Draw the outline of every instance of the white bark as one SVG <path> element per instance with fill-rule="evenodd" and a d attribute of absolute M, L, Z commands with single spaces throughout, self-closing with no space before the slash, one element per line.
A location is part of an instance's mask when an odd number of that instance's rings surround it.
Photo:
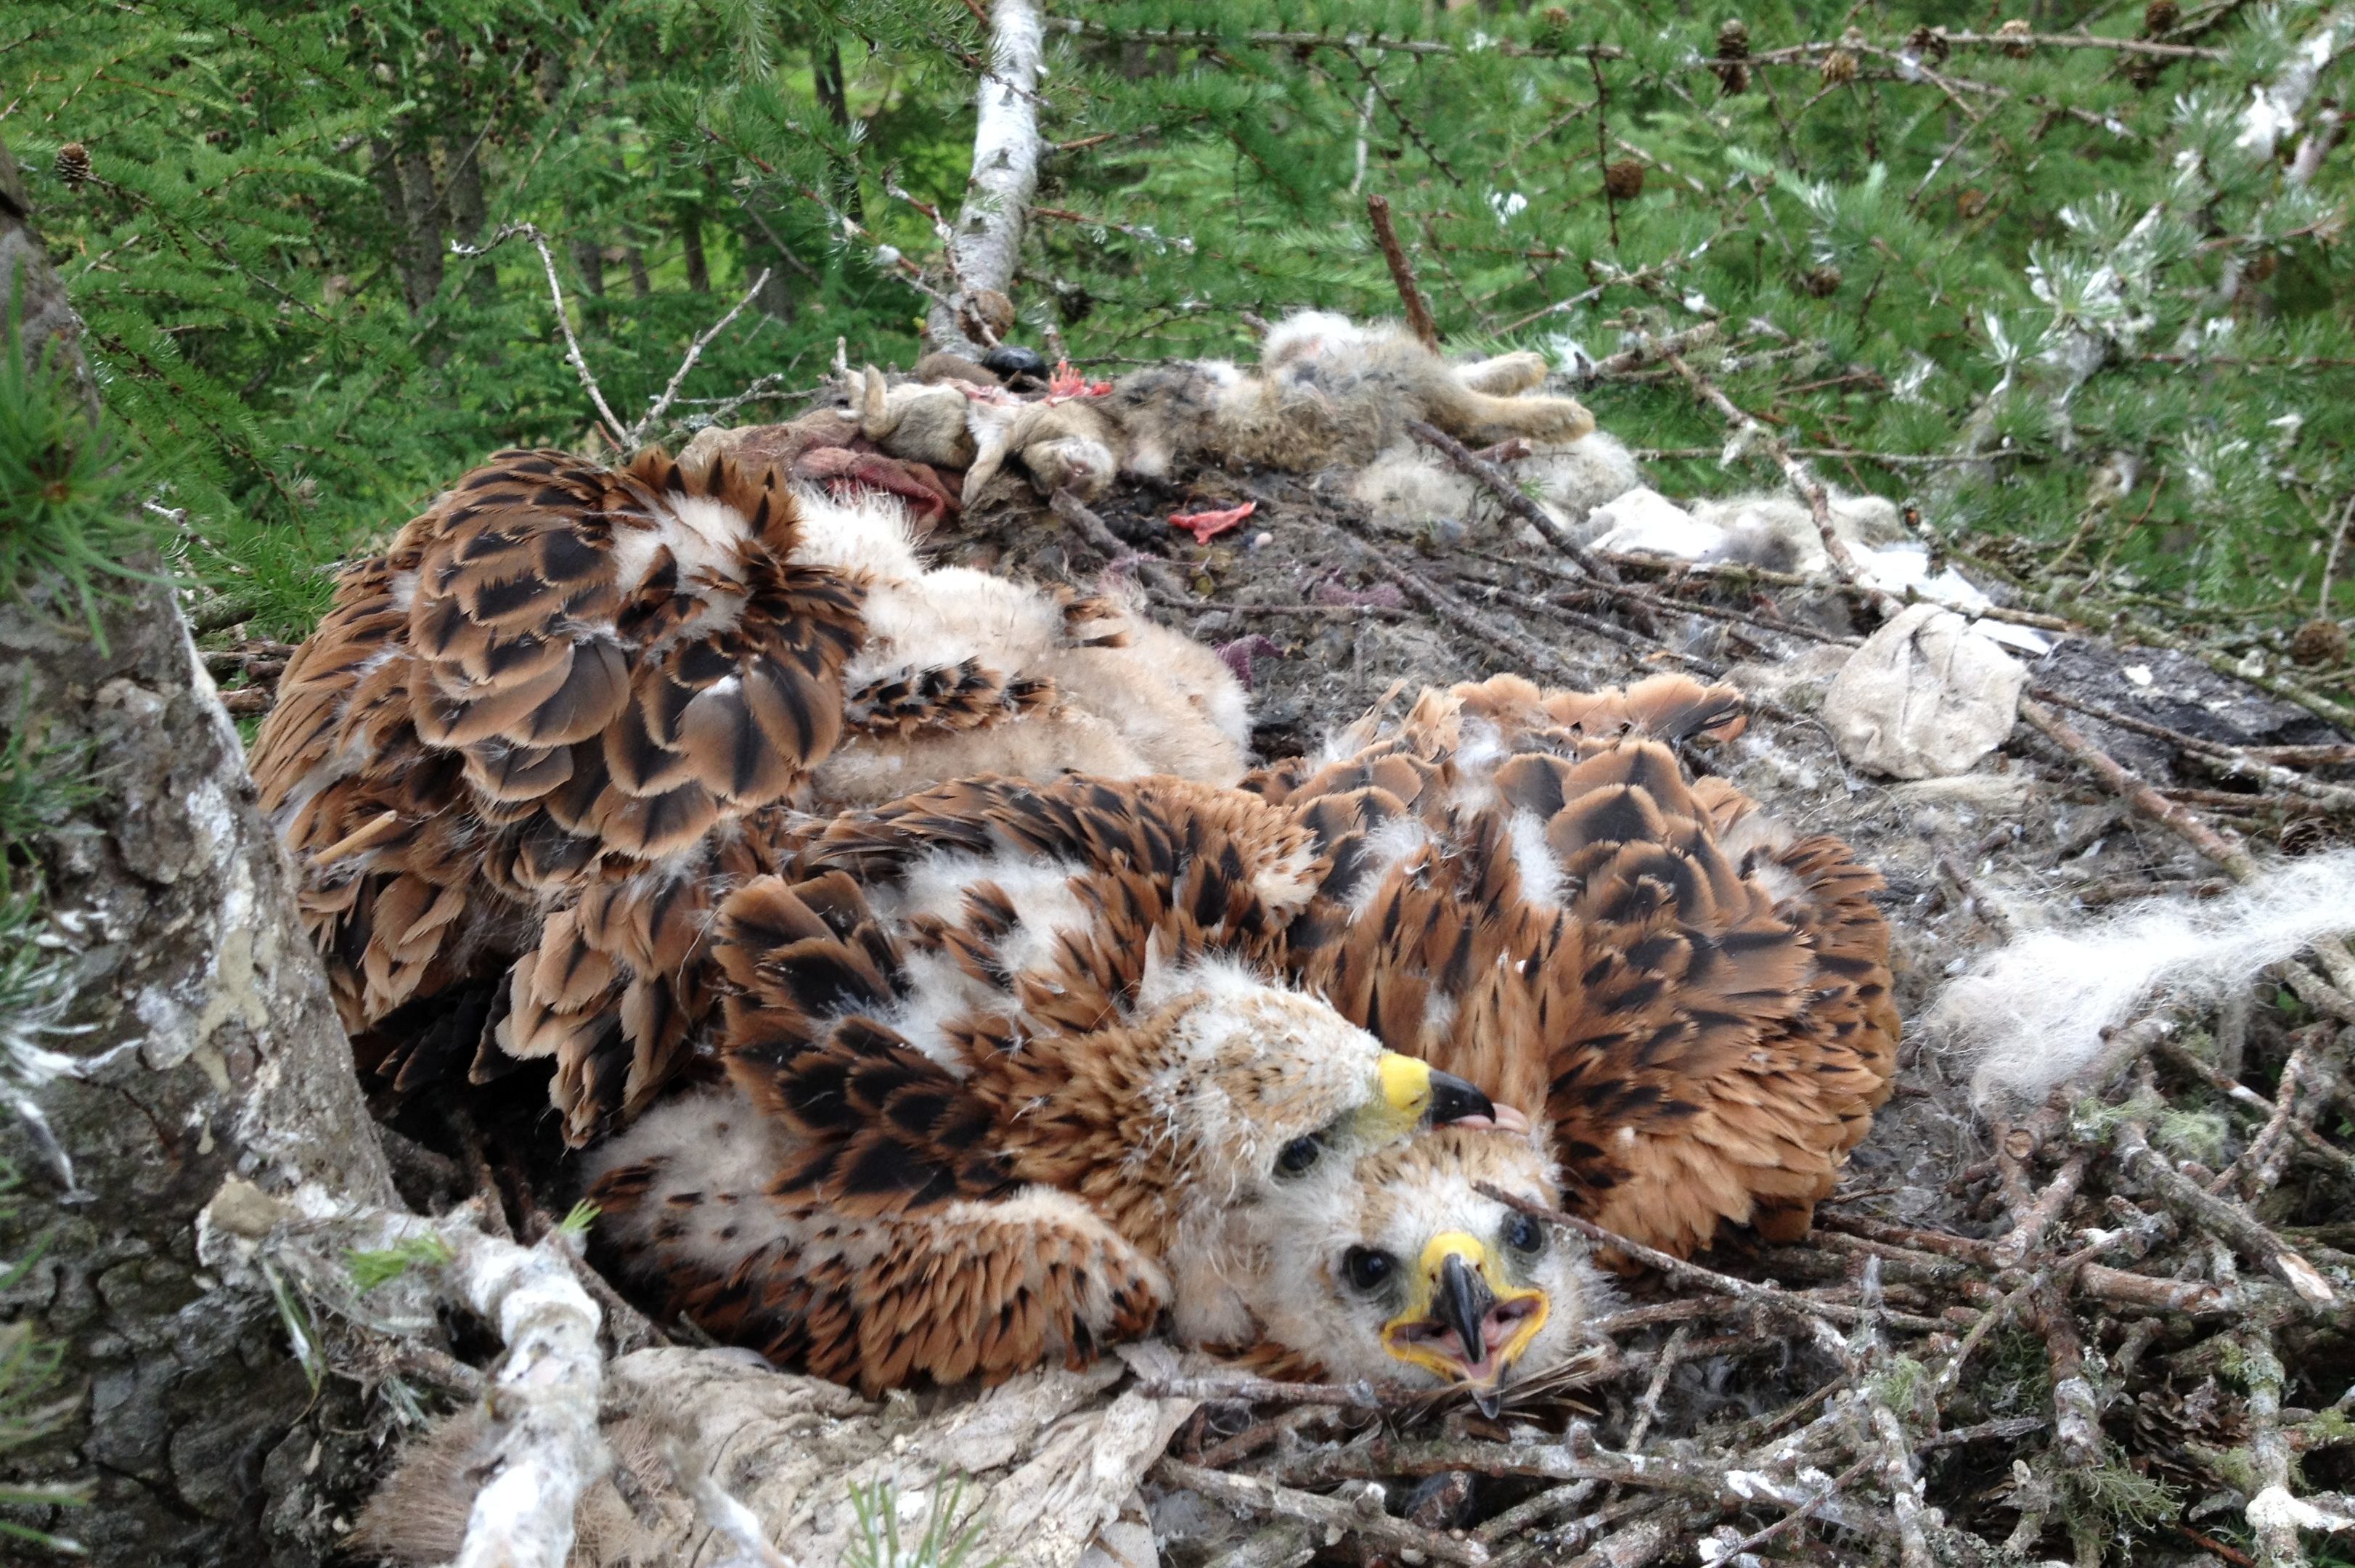
<path fill-rule="evenodd" d="M 280 1200 L 231 1177 L 197 1219 L 198 1253 L 229 1283 L 292 1275 L 306 1296 L 379 1334 L 432 1332 L 434 1301 L 458 1302 L 496 1328 L 506 1349 L 487 1390 L 488 1425 L 470 1469 L 484 1479 L 472 1502 L 454 1568 L 563 1568 L 573 1548 L 576 1503 L 611 1466 L 598 1426 L 605 1362 L 597 1340 L 602 1313 L 576 1278 L 567 1250 L 578 1243 L 559 1231 L 530 1249 L 482 1232 L 472 1202 L 435 1220 L 374 1207 L 357 1210 L 312 1183 Z M 350 1282 L 350 1254 L 421 1246 L 401 1288 L 359 1294 Z"/>
<path fill-rule="evenodd" d="M 948 251 L 951 304 L 934 303 L 928 318 L 927 334 L 934 349 L 979 356 L 988 347 L 975 340 L 973 301 L 986 291 L 1009 294 L 1028 208 L 1035 192 L 1041 148 L 1036 90 L 1044 73 L 1042 14 L 1036 0 L 996 0 L 992 7 L 992 62 L 981 80 L 976 98 L 977 119 L 972 175 Z"/>

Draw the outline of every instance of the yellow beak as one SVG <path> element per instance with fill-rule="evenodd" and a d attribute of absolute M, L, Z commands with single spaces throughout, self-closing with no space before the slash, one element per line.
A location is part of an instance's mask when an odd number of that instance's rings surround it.
<path fill-rule="evenodd" d="M 1508 1285 L 1487 1247 L 1465 1232 L 1444 1232 L 1431 1238 L 1418 1261 L 1406 1309 L 1385 1325 L 1381 1338 L 1385 1349 L 1395 1358 L 1483 1391 L 1493 1391 L 1548 1320 L 1550 1303 L 1542 1289 Z"/>
<path fill-rule="evenodd" d="M 1496 1105 L 1485 1093 L 1468 1082 L 1432 1068 L 1426 1061 L 1385 1051 L 1378 1060 L 1379 1104 L 1388 1130 L 1397 1135 L 1424 1127 L 1452 1125 L 1524 1132 L 1529 1128 L 1527 1118 L 1514 1107 Z"/>

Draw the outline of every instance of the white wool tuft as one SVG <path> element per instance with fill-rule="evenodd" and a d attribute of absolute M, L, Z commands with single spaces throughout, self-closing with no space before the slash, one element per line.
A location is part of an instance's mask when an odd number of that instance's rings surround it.
<path fill-rule="evenodd" d="M 2161 903 L 2075 927 L 2031 933 L 1983 957 L 1945 988 L 1924 1016 L 1929 1030 L 1976 1055 L 1975 1096 L 2039 1098 L 2091 1065 L 2103 1051 L 2103 1032 L 2164 1002 L 2197 1004 L 2213 999 L 2325 935 L 2355 930 L 2355 849 L 2279 863 L 2255 880 L 2211 901 Z"/>

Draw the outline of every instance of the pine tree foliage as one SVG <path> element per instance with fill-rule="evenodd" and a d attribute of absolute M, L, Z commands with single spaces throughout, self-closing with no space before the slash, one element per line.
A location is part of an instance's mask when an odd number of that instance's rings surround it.
<path fill-rule="evenodd" d="M 533 222 L 555 238 L 571 321 L 608 394 L 634 418 L 662 388 L 688 341 L 764 268 L 776 278 L 761 304 L 708 351 L 677 413 L 759 382 L 783 395 L 820 380 L 839 335 L 881 358 L 911 359 L 923 298 L 872 258 L 892 238 L 918 255 L 932 245 L 930 219 L 881 193 L 887 179 L 923 202 L 954 201 L 962 189 L 975 21 L 961 5 L 638 0 L 605 5 L 451 0 L 397 6 L 300 7 L 218 0 L 102 7 L 34 0 L 0 17 L 0 129 L 32 179 L 45 236 L 91 333 L 88 347 L 112 409 L 140 433 L 169 482 L 156 498 L 189 515 L 188 565 L 200 581 L 254 599 L 258 631 L 298 635 L 325 601 L 322 567 L 404 517 L 438 485 L 497 445 L 579 443 L 587 432 L 581 389 L 562 358 L 538 255 L 519 242 L 462 257 L 510 223 Z M 794 406 L 774 396 L 742 406 L 745 418 Z M 905 144 L 915 154 L 896 165 L 872 147 Z M 850 84 L 831 110 L 819 80 Z M 881 206 L 874 238 L 854 216 Z"/>
<path fill-rule="evenodd" d="M 1054 16 L 1041 111 L 1050 148 L 1018 290 L 1030 330 L 1101 366 L 1182 353 L 1250 355 L 1252 320 L 1307 304 L 1384 315 L 1397 304 L 1363 202 L 1384 195 L 1443 331 L 1456 347 L 1536 346 L 1569 372 L 1659 338 L 1841 485 L 1916 500 L 1930 528 L 1968 555 L 2043 590 L 2187 622 L 2285 631 L 2318 612 L 2355 613 L 2349 522 L 2355 367 L 2343 244 L 2350 155 L 2339 147 L 2355 12 L 2307 1 L 2048 0 L 2019 15 L 1902 0 L 1859 10 L 1773 0 L 1736 11 L 1401 0 L 1107 0 Z M 624 419 L 645 408 L 687 342 L 765 267 L 773 279 L 695 370 L 679 417 L 774 415 L 820 381 L 839 336 L 856 358 L 908 363 L 942 229 L 963 195 L 984 29 L 961 0 L 445 0 L 291 13 L 248 0 L 172 0 L 102 9 L 37 2 L 12 7 L 0 53 L 16 91 L 0 122 L 27 168 L 54 170 L 37 194 L 116 404 L 162 460 L 198 576 L 258 595 L 266 630 L 296 632 L 322 598 L 318 566 L 400 519 L 436 484 L 501 443 L 583 441 L 589 426 L 529 245 L 453 254 L 527 220 L 550 235 L 582 348 Z M 1689 496 L 1773 484 L 1672 367 L 1654 357 L 1584 389 L 1607 429 L 1655 454 L 1659 486 Z"/>

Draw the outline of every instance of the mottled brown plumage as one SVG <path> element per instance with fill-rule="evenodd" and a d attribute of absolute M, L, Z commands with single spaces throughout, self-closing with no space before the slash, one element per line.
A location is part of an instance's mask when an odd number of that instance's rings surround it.
<path fill-rule="evenodd" d="M 334 610 L 292 661 L 251 763 L 304 878 L 304 903 L 362 1059 L 407 1093 L 461 1070 L 486 1077 L 515 1058 L 554 1060 L 552 1093 L 574 1144 L 635 1115 L 707 1041 L 714 976 L 701 944 L 719 897 L 776 865 L 802 832 L 794 810 L 883 801 L 942 779 L 978 772 L 1183 773 L 1229 783 L 1241 773 L 1242 695 L 1214 656 L 1109 600 L 921 563 L 904 508 L 886 497 L 832 498 L 788 488 L 787 445 L 709 443 L 687 464 L 651 451 L 619 471 L 559 453 L 502 453 L 344 576 Z M 492 1005 L 442 1006 L 465 981 L 498 981 Z"/>
<path fill-rule="evenodd" d="M 1603 693 L 1546 692 L 1516 677 L 1424 693 L 1401 722 L 1370 719 L 1336 741 L 1337 761 L 1286 763 L 1247 782 L 1314 830 L 1330 869 L 1313 903 L 1285 932 L 1287 970 L 1396 1051 L 1417 1055 L 1550 1121 L 1565 1203 L 1621 1234 L 1681 1254 L 1707 1245 L 1721 1223 L 1750 1224 L 1773 1240 L 1796 1239 L 1888 1093 L 1900 1026 L 1889 993 L 1887 925 L 1870 899 L 1881 880 L 1836 839 L 1789 833 L 1722 779 L 1688 776 L 1675 750 L 1681 741 L 1740 730 L 1738 694 L 1671 676 Z"/>
<path fill-rule="evenodd" d="M 1048 784 L 967 780 L 837 822 L 770 876 L 728 897 L 713 941 L 729 988 L 725 1052 L 733 1089 L 679 1097 L 595 1155 L 603 1231 L 705 1328 L 778 1360 L 875 1390 L 919 1378 L 999 1377 L 1049 1360 L 1080 1360 L 1169 1315 L 1184 1338 L 1240 1346 L 1296 1328 L 1290 1353 L 1316 1355 L 1321 1327 L 1269 1296 L 1307 1221 L 1358 1189 L 1352 1172 L 1430 1116 L 1487 1115 L 1486 1102 L 1444 1104 L 1426 1070 L 1386 1057 L 1369 1036 L 1258 968 L 1325 873 L 1303 828 L 1251 795 L 1167 778 L 1120 782 L 1076 778 Z M 1541 1194 L 1543 1172 L 1525 1137 L 1458 1132 L 1496 1145 L 1495 1177 Z M 1287 1288 L 1329 1296 L 1333 1282 L 1309 1275 Z"/>
<path fill-rule="evenodd" d="M 503 1040 L 515 1054 L 557 1056 L 559 1096 L 578 1138 L 613 1111 L 642 1104 L 669 1072 L 706 995 L 692 976 L 674 985 L 712 872 L 748 875 L 763 865 L 741 826 L 786 799 L 835 744 L 842 726 L 841 673 L 861 635 L 856 582 L 794 562 L 799 513 L 773 474 L 749 475 L 723 461 L 692 473 L 655 451 L 616 471 L 553 451 L 501 453 L 402 529 L 387 551 L 347 571 L 329 615 L 292 660 L 250 759 L 264 800 L 303 872 L 303 902 L 347 1028 L 363 1039 L 401 1007 L 517 961 Z M 396 1075 L 432 1076 L 407 1039 L 381 1040 Z M 442 1051 L 471 1052 L 473 1042 L 443 1038 Z"/>

